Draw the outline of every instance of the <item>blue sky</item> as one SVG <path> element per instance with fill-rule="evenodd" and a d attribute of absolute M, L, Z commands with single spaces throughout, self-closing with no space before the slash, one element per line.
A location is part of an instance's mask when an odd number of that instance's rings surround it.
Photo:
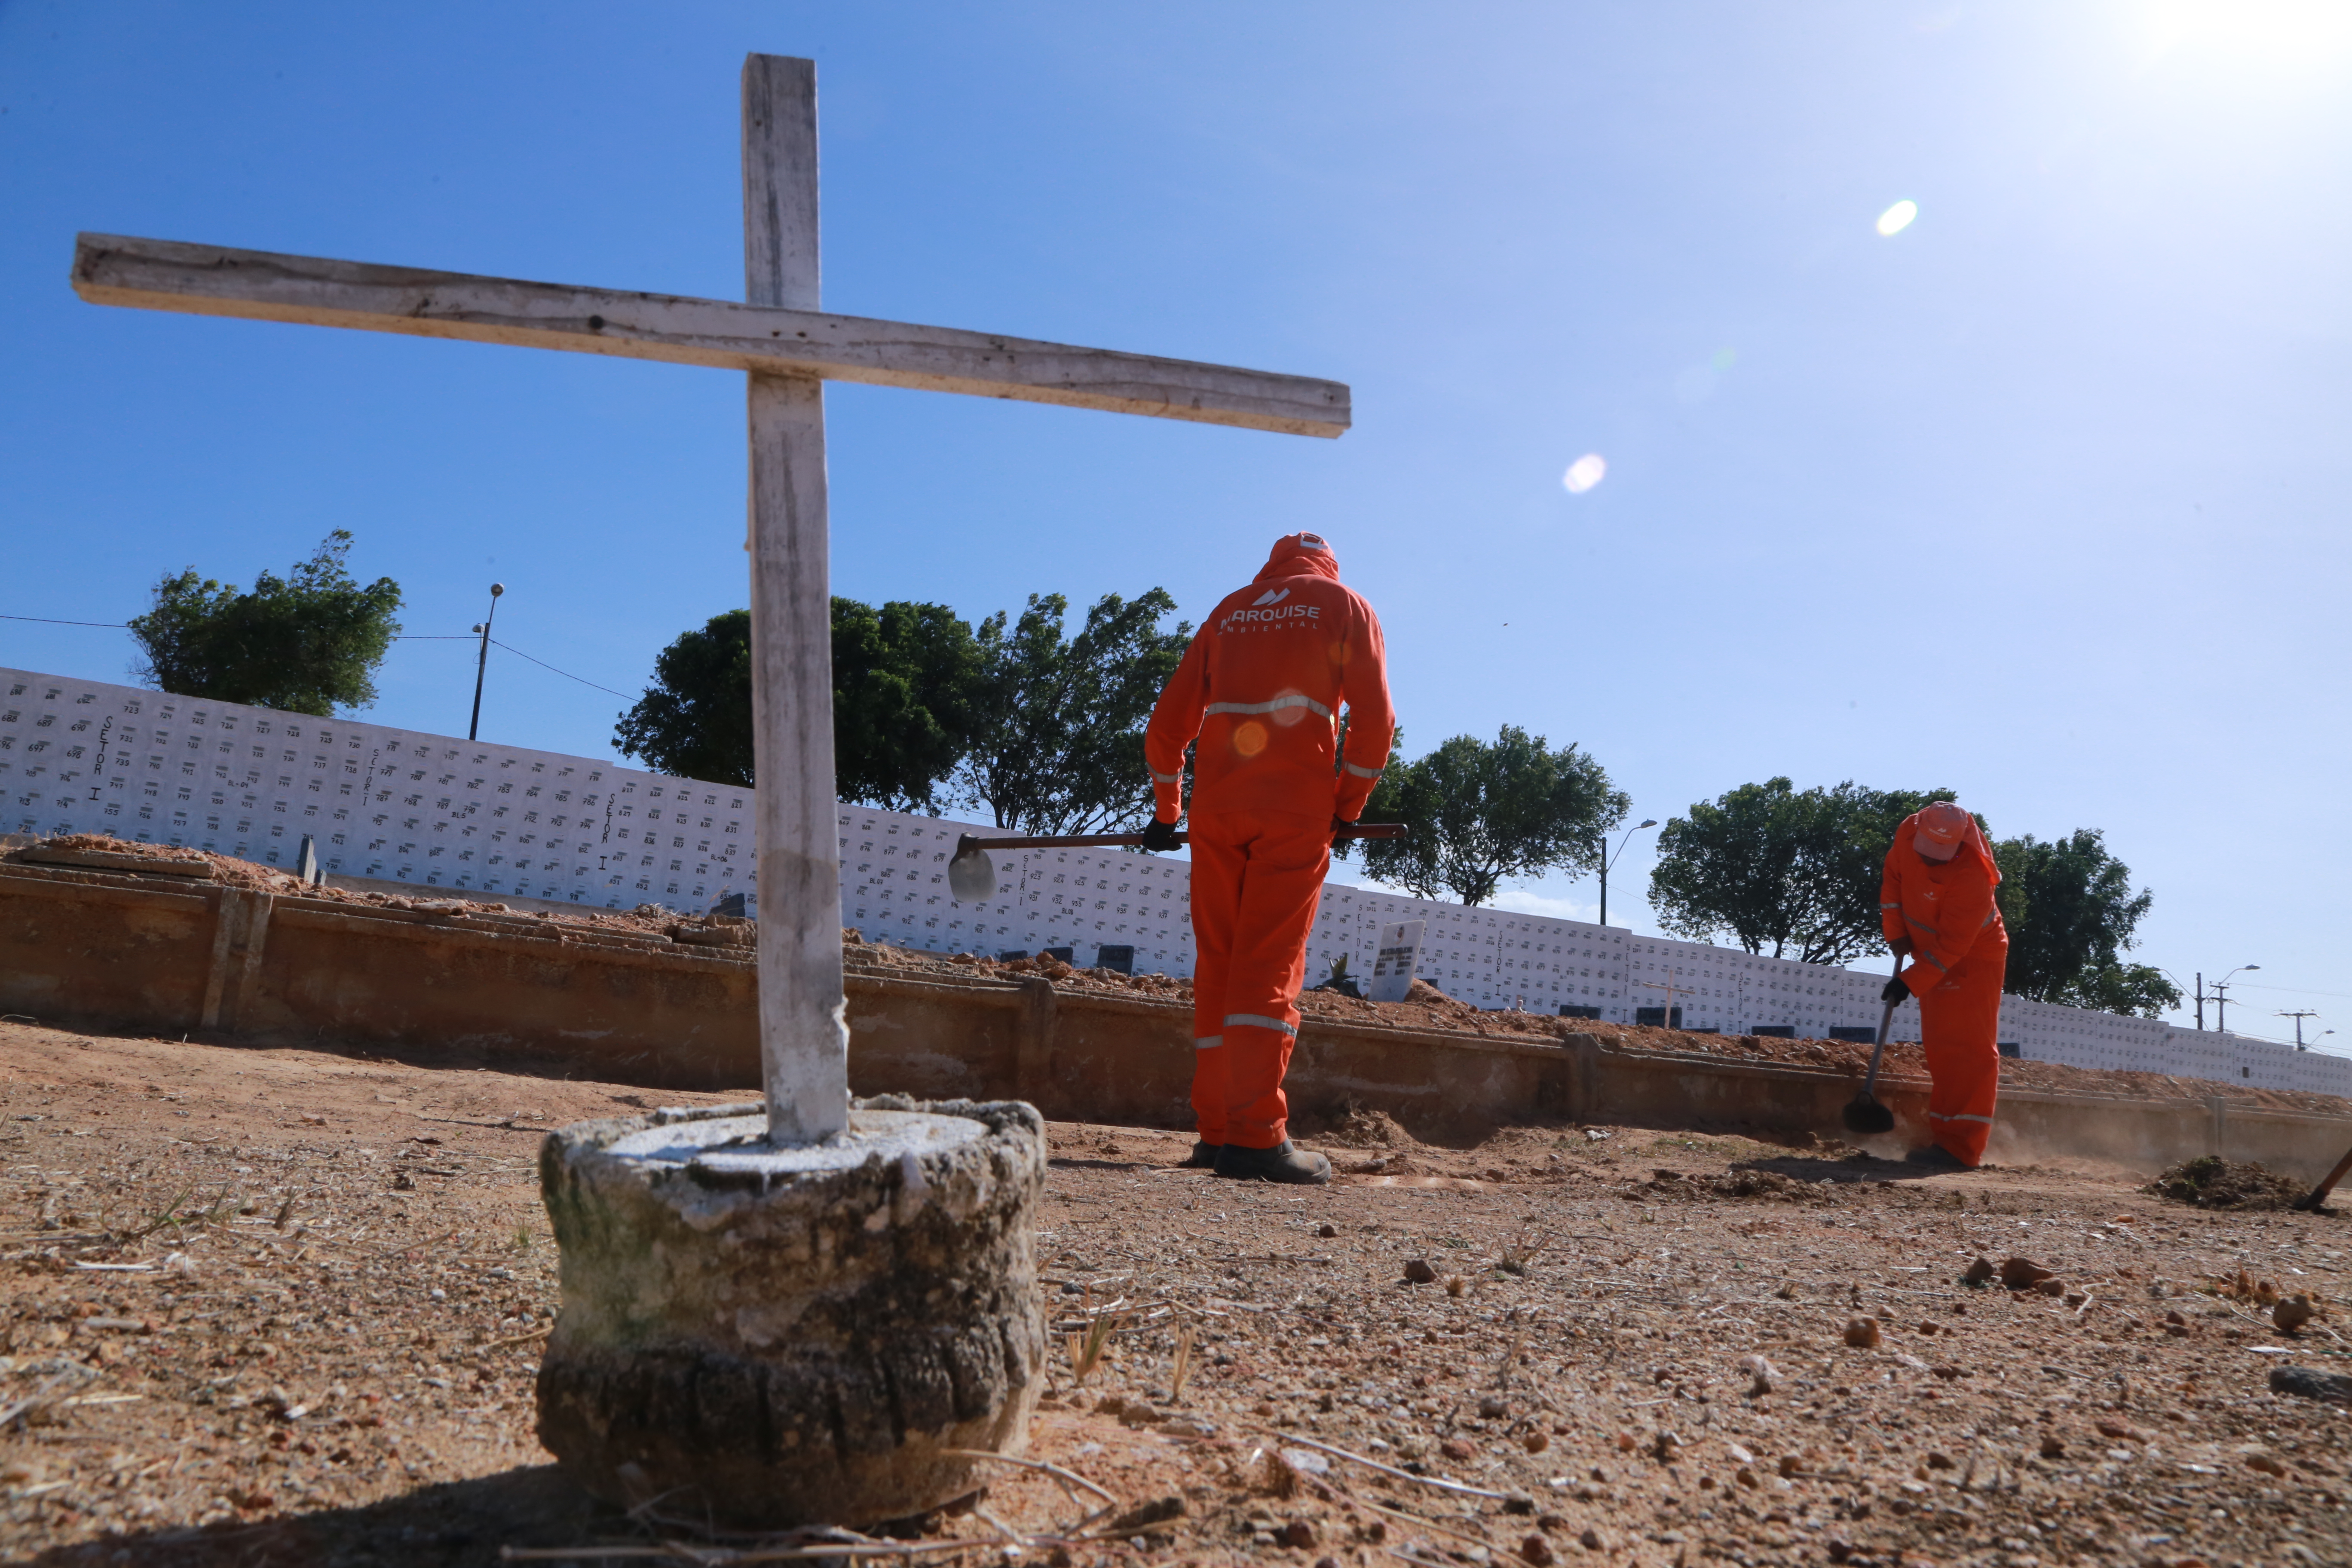
<path fill-rule="evenodd" d="M 829 392 L 836 592 L 946 602 L 973 618 L 1038 592 L 1171 591 L 1196 618 L 1293 528 L 1320 530 L 1384 617 L 1409 751 L 1508 722 L 1592 750 L 1650 816 L 1759 778 L 1955 788 L 2002 834 L 2099 827 L 2157 898 L 2137 956 L 2181 977 L 2259 962 L 2232 1021 L 2284 1035 L 2275 1008 L 2315 1006 L 2352 1041 L 2352 972 L 2331 887 L 2346 757 L 2344 679 L 2352 11 L 2324 4 L 1380 5 L 86 5 L 0 2 L 0 613 L 119 623 L 181 565 L 246 582 L 349 527 L 359 573 L 402 582 L 410 633 L 464 633 L 499 579 L 501 638 L 596 684 L 634 693 L 676 633 L 744 601 L 740 380 L 723 372 L 82 306 L 66 283 L 74 233 L 91 229 L 625 288 L 740 297 L 737 73 L 747 50 L 818 59 L 828 308 L 1333 377 L 1354 386 L 1356 428 L 1335 443 L 866 387 Z M 617 700 L 495 652 L 483 733 L 522 745 L 607 751 Z M 472 656 L 461 642 L 405 641 L 385 666 L 374 721 L 448 731 L 466 722 Z M 0 620 L 0 664 L 123 679 L 132 653 L 122 633 Z M 1644 834 L 1612 877 L 1612 915 L 1649 931 Z M 1589 919 L 1592 882 L 1551 879 L 1506 901 Z M 1607 473 L 1580 495 L 1561 476 L 1587 452 Z M 1890 238 L 1874 224 L 1901 199 L 1919 216 Z"/>

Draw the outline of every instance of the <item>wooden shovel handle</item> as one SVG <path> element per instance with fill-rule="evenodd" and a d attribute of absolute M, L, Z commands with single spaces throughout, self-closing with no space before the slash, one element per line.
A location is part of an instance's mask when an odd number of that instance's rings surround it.
<path fill-rule="evenodd" d="M 960 837 L 957 853 L 974 847 L 985 851 L 991 850 L 1055 847 L 1082 847 L 1141 846 L 1143 836 L 1139 833 L 1123 834 L 986 837 L 966 834 Z M 1334 838 L 1368 839 L 1400 839 L 1409 836 L 1406 824 L 1365 824 L 1335 831 Z M 1176 844 L 1180 847 L 1189 842 L 1189 834 L 1177 834 Z"/>

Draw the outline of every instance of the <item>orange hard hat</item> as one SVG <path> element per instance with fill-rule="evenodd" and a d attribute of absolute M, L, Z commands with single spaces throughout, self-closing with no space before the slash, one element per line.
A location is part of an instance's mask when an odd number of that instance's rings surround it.
<path fill-rule="evenodd" d="M 1930 803 L 1916 815 L 1914 840 L 1915 848 L 1927 859 L 1945 862 L 1953 858 L 1973 826 L 1973 821 L 1967 812 L 1949 800 Z"/>

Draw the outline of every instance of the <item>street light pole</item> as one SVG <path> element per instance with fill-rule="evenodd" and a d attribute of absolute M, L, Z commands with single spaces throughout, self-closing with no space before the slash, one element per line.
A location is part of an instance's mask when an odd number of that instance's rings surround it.
<path fill-rule="evenodd" d="M 477 740 L 491 623 L 494 618 L 497 601 L 504 593 L 503 584 L 493 583 L 490 588 L 492 597 L 489 614 L 484 622 L 473 629 L 480 635 L 477 685 L 468 731 L 468 742 Z"/>
<path fill-rule="evenodd" d="M 1600 924 L 1605 927 L 1608 923 L 1607 911 L 1608 874 L 1615 859 L 1621 856 L 1634 833 L 1657 826 L 1656 819 L 1646 819 L 1626 833 L 1613 854 L 1608 852 L 1604 837 L 1601 846 L 1603 852 L 1600 868 Z"/>

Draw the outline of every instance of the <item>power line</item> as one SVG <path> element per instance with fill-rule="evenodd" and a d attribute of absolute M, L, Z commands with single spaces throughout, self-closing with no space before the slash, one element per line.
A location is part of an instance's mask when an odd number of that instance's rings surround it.
<path fill-rule="evenodd" d="M 493 637 L 495 645 L 562 677 L 625 700 L 631 700 L 629 693 L 617 691 L 556 668 Z M 0 614 L 0 619 L 17 621 L 120 629 L 125 628 L 129 623 L 100 623 Z M 392 640 L 448 640 L 473 641 L 472 634 L 399 634 Z"/>
<path fill-rule="evenodd" d="M 0 619 L 26 622 L 119 629 L 125 629 L 130 623 L 102 623 L 11 615 L 0 615 Z M 399 634 L 392 640 L 472 640 L 470 635 L 461 634 L 443 635 L 434 634 Z"/>
<path fill-rule="evenodd" d="M 2286 986 L 2238 982 L 2232 982 L 2233 988 L 2264 989 L 2298 994 L 2322 995 L 2343 998 L 2352 994 L 2334 993 L 2296 986 Z"/>
<path fill-rule="evenodd" d="M 614 690 L 558 668 L 494 638 L 490 638 L 494 645 L 565 678 L 626 700 L 630 700 L 630 694 Z"/>

